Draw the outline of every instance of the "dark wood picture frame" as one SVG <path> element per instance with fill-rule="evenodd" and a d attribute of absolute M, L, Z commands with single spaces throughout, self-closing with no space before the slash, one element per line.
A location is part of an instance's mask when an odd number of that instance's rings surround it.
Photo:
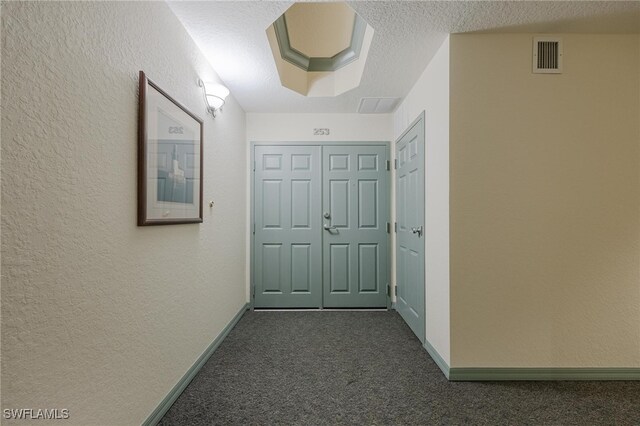
<path fill-rule="evenodd" d="M 149 80 L 143 71 L 139 71 L 138 165 L 138 215 L 137 222 L 138 226 L 198 223 L 203 223 L 203 121 L 171 97 L 156 84 Z M 173 172 L 169 172 L 168 152 L 160 152 L 161 145 L 165 148 L 173 144 L 172 161 Z M 165 179 L 160 177 L 163 172 L 166 176 L 166 181 L 170 180 L 173 186 L 171 191 L 165 189 Z M 160 168 L 160 158 L 166 158 L 164 170 Z M 161 138 L 165 131 L 167 126 L 166 136 L 170 134 L 171 140 Z M 179 186 L 178 195 L 174 195 L 175 185 Z M 189 163 L 193 167 L 188 167 L 188 156 L 195 160 Z M 199 188 L 194 187 L 196 179 Z M 192 139 L 188 139 L 188 134 L 192 134 Z M 194 170 L 197 163 L 199 170 Z M 198 160 L 194 159 L 198 152 Z M 150 140 L 150 135 L 156 136 Z M 181 197 L 184 201 L 177 200 Z M 150 171 L 150 167 L 156 167 Z"/>

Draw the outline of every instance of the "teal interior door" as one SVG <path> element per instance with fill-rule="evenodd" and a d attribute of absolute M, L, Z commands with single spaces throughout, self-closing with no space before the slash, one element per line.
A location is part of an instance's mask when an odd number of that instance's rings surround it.
<path fill-rule="evenodd" d="M 396 247 L 397 260 L 396 267 L 397 274 L 396 278 L 397 292 L 396 309 L 423 344 L 425 340 L 425 269 L 424 220 L 425 216 L 424 165 L 424 114 L 401 137 L 396 144 L 397 169 L 396 174 L 396 204 L 397 224 Z"/>
<path fill-rule="evenodd" d="M 323 153 L 323 264 L 323 306 L 330 308 L 340 308 L 387 307 L 388 232 L 389 208 L 387 158 L 387 148 L 383 146 L 323 146 Z"/>
<path fill-rule="evenodd" d="M 321 196 L 321 150 L 319 146 L 256 146 L 254 153 L 255 164 L 254 183 L 254 306 L 260 308 L 318 308 L 322 306 L 322 254 L 321 239 L 322 235 Z"/>

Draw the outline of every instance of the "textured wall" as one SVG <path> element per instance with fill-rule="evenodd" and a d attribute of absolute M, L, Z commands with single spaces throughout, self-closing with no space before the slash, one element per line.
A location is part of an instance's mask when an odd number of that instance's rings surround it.
<path fill-rule="evenodd" d="M 245 303 L 245 268 L 246 154 L 244 113 L 232 98 L 216 121 L 206 115 L 197 77 L 213 81 L 217 76 L 164 2 L 98 2 L 30 3 L 6 2 L 2 6 L 2 408 L 68 408 L 71 418 L 64 424 L 87 425 L 121 425 L 140 424 Z M 137 82 L 139 69 L 205 121 L 204 201 L 215 200 L 215 208 L 204 207 L 204 224 L 152 227 L 136 227 Z"/>
<path fill-rule="evenodd" d="M 564 35 L 564 74 L 554 75 L 531 74 L 532 34 L 454 35 L 451 39 L 451 261 L 452 366 L 457 367 L 640 367 L 640 97 L 640 43 L 637 35 Z"/>
<path fill-rule="evenodd" d="M 449 38 L 447 37 L 421 76 L 394 115 L 394 131 L 396 140 L 420 114 L 425 110 L 425 256 L 426 338 L 448 364 L 450 360 L 449 261 L 449 71 Z"/>

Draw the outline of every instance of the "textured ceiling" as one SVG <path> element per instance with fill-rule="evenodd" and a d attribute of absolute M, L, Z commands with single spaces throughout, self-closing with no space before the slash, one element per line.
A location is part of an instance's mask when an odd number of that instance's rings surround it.
<path fill-rule="evenodd" d="M 167 2 L 235 97 L 247 112 L 356 112 L 361 97 L 404 97 L 414 84 L 448 33 L 481 32 L 592 33 L 640 33 L 640 1 L 607 1 L 603 2 L 581 1 L 534 2 L 524 1 L 425 1 L 363 1 L 347 2 L 376 30 L 360 87 L 333 98 L 308 98 L 281 86 L 265 31 L 267 27 L 291 6 L 294 2 L 248 1 L 217 1 L 205 2 L 178 1 Z"/>

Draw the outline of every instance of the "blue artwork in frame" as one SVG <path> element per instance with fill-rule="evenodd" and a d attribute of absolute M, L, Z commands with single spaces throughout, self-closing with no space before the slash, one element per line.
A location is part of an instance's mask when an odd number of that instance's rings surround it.
<path fill-rule="evenodd" d="M 138 226 L 192 223 L 199 223 L 203 222 L 202 205 L 203 171 L 202 163 L 203 155 L 203 121 L 190 112 L 161 89 L 140 70 L 138 169 Z"/>

